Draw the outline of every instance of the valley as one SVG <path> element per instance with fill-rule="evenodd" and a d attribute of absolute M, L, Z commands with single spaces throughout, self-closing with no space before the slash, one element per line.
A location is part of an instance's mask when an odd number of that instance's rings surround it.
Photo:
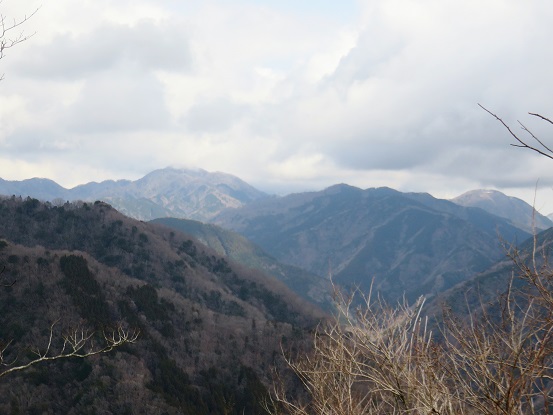
<path fill-rule="evenodd" d="M 525 221 L 533 208 L 519 204 L 496 215 L 489 206 L 478 207 L 476 195 L 460 204 L 419 193 L 404 193 L 388 188 L 361 189 L 342 184 L 319 191 L 277 197 L 264 194 L 236 178 L 200 171 L 195 173 L 170 169 L 153 172 L 141 181 L 90 184 L 66 191 L 47 180 L 2 183 L 0 205 L 0 262 L 6 287 L 0 290 L 2 313 L 0 338 L 5 344 L 4 359 L 25 363 L 27 349 L 46 345 L 51 332 L 54 337 L 54 348 L 62 347 L 63 331 L 79 326 L 97 337 L 104 329 L 118 325 L 140 333 L 137 341 L 107 353 L 85 359 L 70 359 L 41 364 L 9 375 L 9 382 L 0 383 L 0 412 L 15 413 L 56 412 L 55 408 L 72 408 L 72 413 L 96 413 L 88 408 L 116 413 L 262 414 L 261 402 L 270 395 L 273 369 L 287 371 L 282 354 L 309 350 L 312 331 L 334 313 L 334 288 L 347 292 L 356 289 L 373 293 L 391 304 L 403 299 L 412 304 L 422 295 L 429 315 L 437 316 L 444 304 L 461 312 L 466 292 L 479 292 L 478 301 L 493 303 L 505 291 L 513 267 L 504 259 L 508 246 L 523 245 L 532 236 Z M 86 198 L 105 195 L 105 200 L 90 201 Z M 546 218 L 538 217 L 543 228 L 550 224 Z"/>

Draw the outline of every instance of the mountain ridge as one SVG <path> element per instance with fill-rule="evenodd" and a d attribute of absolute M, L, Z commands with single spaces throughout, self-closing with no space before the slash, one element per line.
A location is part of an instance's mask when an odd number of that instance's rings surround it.
<path fill-rule="evenodd" d="M 544 230 L 553 227 L 553 221 L 549 218 L 539 213 L 536 209 L 519 198 L 508 196 L 503 193 L 496 190 L 486 189 L 476 189 L 464 193 L 450 200 L 462 206 L 477 207 L 496 215 L 509 219 L 515 225 L 522 228 L 531 233 Z"/>
<path fill-rule="evenodd" d="M 404 294 L 410 299 L 439 292 L 483 270 L 503 254 L 497 232 L 506 240 L 526 239 L 530 235 L 504 219 L 477 208 L 468 208 L 423 194 L 405 194 L 389 188 L 372 188 L 364 190 L 350 186 L 335 186 L 324 191 L 289 195 L 272 203 L 262 200 L 237 209 L 222 212 L 213 222 L 219 225 L 239 232 L 281 261 L 307 270 L 321 276 L 331 273 L 334 281 L 340 284 L 359 286 L 366 291 L 374 279 L 374 288 L 393 301 Z"/>
<path fill-rule="evenodd" d="M 274 278 L 229 261 L 198 241 L 180 232 L 126 217 L 104 202 L 54 205 L 29 198 L 0 198 L 0 264 L 5 265 L 4 278 L 16 284 L 0 289 L 0 340 L 10 345 L 3 355 L 9 361 L 18 356 L 19 362 L 28 355 L 28 347 L 44 347 L 48 342 L 49 327 L 56 320 L 53 348 L 62 347 L 64 330 L 81 328 L 92 331 L 120 323 L 139 330 L 141 335 L 136 343 L 91 359 L 62 360 L 35 366 L 10 376 L 9 382 L 0 382 L 0 413 L 66 413 L 74 415 L 100 410 L 107 413 L 166 414 L 262 413 L 261 402 L 270 382 L 270 365 L 277 364 L 282 345 L 302 341 L 307 329 L 312 328 L 324 315 L 318 308 L 302 300 Z"/>
<path fill-rule="evenodd" d="M 77 187 L 79 191 L 92 189 L 99 198 L 103 188 L 111 189 L 113 195 L 102 198 L 126 215 L 140 219 L 170 217 L 194 219 L 212 223 L 242 234 L 279 262 L 302 269 L 325 279 L 332 275 L 336 282 L 348 285 L 360 283 L 366 289 L 368 280 L 376 277 L 380 283 L 375 286 L 393 297 L 407 292 L 409 296 L 435 294 L 481 270 L 502 253 L 498 233 L 508 242 L 526 239 L 529 235 L 527 229 L 512 219 L 502 218 L 478 207 L 467 207 L 423 193 L 405 193 L 386 187 L 362 189 L 342 183 L 331 186 L 323 190 L 271 197 L 258 191 L 236 177 L 222 173 L 210 173 L 204 170 L 183 170 L 168 168 L 155 171 L 136 181 L 109 181 Z"/>
<path fill-rule="evenodd" d="M 175 230 L 191 235 L 207 246 L 213 249 L 218 253 L 246 266 L 257 269 L 282 281 L 297 294 L 327 310 L 332 309 L 332 289 L 330 281 L 297 267 L 284 264 L 278 261 L 256 245 L 241 235 L 213 224 L 206 224 L 197 221 L 173 218 L 159 218 L 151 221 L 151 223 L 160 224 Z"/>
<path fill-rule="evenodd" d="M 126 215 L 142 220 L 149 220 L 165 217 L 172 217 L 209 222 L 225 209 L 241 208 L 250 203 L 265 199 L 268 203 L 278 205 L 281 197 L 295 197 L 299 203 L 322 191 L 331 194 L 335 192 L 356 191 L 357 187 L 342 183 L 333 185 L 321 190 L 293 193 L 283 196 L 272 196 L 256 189 L 236 176 L 221 172 L 211 172 L 201 169 L 180 169 L 168 167 L 153 171 L 134 181 L 123 179 L 82 184 L 66 189 L 50 179 L 40 178 L 27 179 L 20 181 L 9 181 L 0 178 L 0 194 L 8 196 L 15 195 L 59 203 L 78 200 L 93 202 L 97 200 L 105 200 Z M 528 204 L 520 199 L 506 195 L 496 190 L 480 190 L 469 191 L 448 201 L 467 207 L 479 207 L 494 215 L 509 219 L 516 226 L 531 233 L 535 227 L 538 231 L 553 226 L 553 221 L 537 212 Z M 424 193 L 400 192 L 388 187 L 363 189 L 392 194 L 398 192 L 424 202 Z"/>
<path fill-rule="evenodd" d="M 235 176 L 220 172 L 210 172 L 200 169 L 179 169 L 168 167 L 169 168 L 154 170 L 136 181 L 124 180 L 108 180 L 101 182 L 92 182 L 67 189 L 48 179 L 29 179 L 22 181 L 12 181 L 0 180 L 0 194 L 37 198 L 44 201 L 65 200 L 71 201 L 80 200 L 90 202 L 101 200 L 108 202 L 117 209 L 129 216 L 142 220 L 173 216 L 206 221 L 227 208 L 240 207 L 252 201 L 268 197 L 269 196 Z"/>

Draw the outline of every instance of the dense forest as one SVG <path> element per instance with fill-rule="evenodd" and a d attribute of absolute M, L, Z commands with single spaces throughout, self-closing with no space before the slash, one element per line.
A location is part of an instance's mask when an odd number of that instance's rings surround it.
<path fill-rule="evenodd" d="M 0 262 L 5 266 L 2 278 L 5 286 L 0 289 L 0 338 L 4 347 L 3 362 L 18 366 L 33 359 L 33 350 L 44 350 L 52 333 L 51 353 L 61 350 L 67 334 L 77 329 L 92 334 L 86 348 L 101 346 L 103 334 L 117 328 L 138 333 L 137 339 L 107 353 L 85 358 L 61 359 L 34 365 L 27 369 L 0 377 L 0 413 L 58 413 L 93 414 L 97 413 L 194 414 L 256 414 L 267 396 L 272 369 L 282 364 L 281 348 L 302 348 L 308 333 L 324 315 L 314 306 L 306 303 L 278 281 L 260 273 L 232 263 L 185 235 L 160 226 L 129 219 L 104 203 L 67 203 L 58 207 L 34 199 L 13 197 L 0 200 Z"/>

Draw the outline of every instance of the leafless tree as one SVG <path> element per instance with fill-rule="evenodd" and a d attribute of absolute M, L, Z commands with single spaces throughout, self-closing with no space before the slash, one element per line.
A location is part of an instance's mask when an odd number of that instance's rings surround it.
<path fill-rule="evenodd" d="M 23 25 L 38 12 L 38 8 L 31 13 L 20 18 L 9 18 L 0 12 L 0 60 L 5 56 L 7 50 L 27 40 L 36 33 L 26 33 L 23 29 Z M 4 74 L 0 75 L 0 80 L 3 80 Z M 0 6 L 2 5 L 2 1 L 0 1 Z"/>
<path fill-rule="evenodd" d="M 135 343 L 139 337 L 140 331 L 126 328 L 122 324 L 118 324 L 113 328 L 106 328 L 100 333 L 82 328 L 74 328 L 61 332 L 59 336 L 55 334 L 55 330 L 61 320 L 57 320 L 49 326 L 48 339 L 44 346 L 34 346 L 28 349 L 28 353 L 21 360 L 18 356 L 11 358 L 7 357 L 12 341 L 0 342 L 0 378 L 13 373 L 27 369 L 32 366 L 42 362 L 71 358 L 84 358 L 108 352 L 123 345 Z M 8 289 L 16 284 L 17 280 L 4 277 L 5 266 L 0 271 L 0 287 Z"/>
<path fill-rule="evenodd" d="M 508 290 L 496 316 L 484 305 L 467 318 L 446 313 L 438 333 L 432 334 L 428 328 L 427 319 L 422 317 L 423 299 L 410 307 L 403 302 L 392 308 L 379 300 L 373 301 L 369 293 L 361 306 L 352 309 L 352 298 L 338 295 L 337 316 L 329 325 L 321 325 L 314 335 L 312 352 L 296 359 L 286 358 L 289 366 L 302 382 L 306 395 L 303 400 L 291 397 L 282 381 L 275 382 L 272 401 L 265 406 L 270 413 L 297 415 L 424 414 L 488 414 L 498 415 L 545 414 L 552 410 L 553 340 L 553 322 L 550 305 L 551 291 L 543 290 L 544 298 L 539 298 L 539 288 L 523 293 Z M 528 296 L 517 300 L 519 294 Z"/>
<path fill-rule="evenodd" d="M 499 308 L 495 307 L 488 311 L 485 307 L 468 316 L 468 322 L 447 317 L 444 342 L 447 351 L 445 355 L 447 363 L 445 367 L 451 382 L 460 393 L 460 398 L 465 406 L 474 410 L 479 414 L 498 415 L 545 414 L 551 406 L 552 390 L 548 380 L 552 376 L 553 340 L 553 322 L 550 318 L 550 311 L 543 309 L 536 297 L 515 299 L 523 293 L 511 293 L 511 285 Z"/>
<path fill-rule="evenodd" d="M 311 354 L 295 360 L 287 358 L 287 363 L 301 380 L 307 393 L 306 402 L 299 402 L 289 398 L 283 385 L 277 382 L 273 394 L 273 402 L 267 406 L 272 412 L 299 415 L 316 415 L 406 414 L 459 414 L 463 413 L 457 402 L 457 392 L 450 389 L 443 365 L 443 350 L 433 339 L 432 333 L 427 329 L 427 320 L 421 317 L 423 298 L 410 308 L 405 302 L 391 308 L 379 299 L 373 301 L 370 294 L 363 298 L 363 306 L 352 308 L 352 298 L 338 294 L 336 318 L 328 325 L 319 327 L 314 336 L 313 350 Z"/>
<path fill-rule="evenodd" d="M 124 345 L 136 342 L 139 335 L 139 331 L 126 329 L 121 325 L 111 329 L 107 329 L 102 332 L 99 344 L 95 343 L 95 338 L 97 333 L 83 329 L 73 329 L 61 335 L 61 345 L 57 348 L 53 345 L 56 341 L 54 333 L 58 320 L 50 326 L 49 331 L 48 341 L 44 348 L 36 347 L 29 349 L 33 357 L 21 364 L 17 364 L 17 360 L 10 362 L 6 361 L 5 357 L 5 353 L 11 342 L 7 343 L 0 348 L 0 378 L 15 372 L 24 370 L 38 363 L 69 358 L 84 358 L 112 351 L 114 349 Z"/>
<path fill-rule="evenodd" d="M 548 146 L 520 121 L 518 122 L 522 130 L 529 136 L 530 140 L 525 139 L 513 131 L 510 127 L 503 119 L 480 104 L 477 104 L 502 124 L 506 128 L 510 135 L 514 138 L 516 142 L 511 144 L 512 146 L 516 147 L 529 149 L 548 158 L 553 159 L 553 150 Z M 551 124 L 553 124 L 552 120 L 539 114 L 530 112 L 529 114 Z"/>
<path fill-rule="evenodd" d="M 54 334 L 60 320 L 57 320 L 49 326 L 48 339 L 44 346 L 34 346 L 27 349 L 28 353 L 21 359 L 17 356 L 11 359 L 7 357 L 12 340 L 0 343 L 0 378 L 13 373 L 27 369 L 36 364 L 43 362 L 69 358 L 84 358 L 109 352 L 126 344 L 131 344 L 136 342 L 140 334 L 139 330 L 125 328 L 122 324 L 118 324 L 113 328 L 106 328 L 100 333 L 82 328 L 74 328 L 61 332 L 59 336 Z M 0 276 L 0 287 L 10 288 L 18 281 L 14 279 L 9 281 Z M 4 268 L 0 274 L 3 274 Z"/>
<path fill-rule="evenodd" d="M 337 315 L 329 325 L 321 325 L 315 333 L 312 352 L 295 359 L 286 356 L 286 362 L 301 381 L 305 390 L 304 399 L 290 397 L 284 384 L 277 375 L 271 402 L 266 405 L 268 413 L 298 415 L 441 414 L 532 415 L 553 413 L 553 269 L 548 265 L 550 241 L 540 239 L 535 234 L 531 252 L 521 252 L 517 247 L 507 246 L 506 251 L 513 263 L 515 270 L 506 293 L 493 305 L 481 303 L 477 310 L 468 309 L 466 315 L 455 315 L 446 309 L 434 335 L 427 328 L 426 319 L 421 318 L 422 300 L 410 307 L 404 302 L 392 308 L 379 300 L 373 301 L 370 292 L 360 307 L 352 309 L 352 297 L 337 296 Z M 500 122 L 516 141 L 513 146 L 532 150 L 553 160 L 553 150 L 523 124 L 518 122 L 529 139 L 525 139 L 516 133 L 498 116 L 479 104 L 487 112 Z M 551 119 L 535 113 L 529 114 L 553 125 Z M 516 278 L 522 279 L 522 288 L 513 289 Z"/>

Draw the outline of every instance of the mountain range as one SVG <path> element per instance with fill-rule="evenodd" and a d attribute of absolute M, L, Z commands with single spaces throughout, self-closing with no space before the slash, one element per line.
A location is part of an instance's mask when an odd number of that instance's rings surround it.
<path fill-rule="evenodd" d="M 524 202 L 495 191 L 483 190 L 470 192 L 450 201 L 435 198 L 426 193 L 403 193 L 389 188 L 361 189 L 346 185 L 336 185 L 319 192 L 306 192 L 279 197 L 266 195 L 236 177 L 222 173 L 168 168 L 155 171 L 136 181 L 109 181 L 78 186 L 68 190 L 44 179 L 33 179 L 21 182 L 0 181 L 0 193 L 28 195 L 45 199 L 66 198 L 86 200 L 104 199 L 124 214 L 141 220 L 156 219 L 165 225 L 192 235 L 220 254 L 276 277 L 302 296 L 324 307 L 328 305 L 328 289 L 329 279 L 343 286 L 359 286 L 366 290 L 371 284 L 389 300 L 404 295 L 409 299 L 422 295 L 435 295 L 482 271 L 505 253 L 502 243 L 520 242 L 530 236 L 533 228 L 546 228 L 552 225 L 550 220 L 536 212 Z M 191 220 L 197 219 L 210 224 Z"/>
<path fill-rule="evenodd" d="M 63 360 L 35 366 L 0 383 L 0 413 L 17 413 L 258 414 L 271 382 L 271 370 L 283 370 L 282 349 L 295 353 L 307 349 L 313 328 L 328 316 L 323 309 L 332 310 L 332 288 L 370 290 L 392 302 L 404 298 L 411 303 L 423 294 L 428 300 L 428 312 L 438 315 L 442 305 L 466 314 L 465 305 L 493 304 L 507 289 L 514 265 L 504 255 L 513 244 L 532 250 L 531 223 L 548 228 L 550 223 L 534 213 L 531 206 L 495 192 L 479 191 L 448 201 L 423 193 L 404 193 L 386 187 L 362 189 L 341 184 L 320 191 L 293 194 L 281 197 L 265 195 L 232 175 L 163 168 L 135 181 L 91 183 L 68 190 L 44 178 L 17 182 L 0 181 L 0 216 L 0 317 L 0 333 L 4 362 L 28 359 L 30 348 L 47 345 L 53 322 L 53 347 L 62 347 L 66 330 L 78 327 L 97 333 L 118 324 L 141 331 L 138 342 L 87 360 Z M 536 235 L 539 242 L 551 239 L 551 229 Z"/>
<path fill-rule="evenodd" d="M 37 178 L 20 181 L 7 181 L 0 178 L 0 195 L 30 197 L 45 201 L 56 201 L 60 202 L 80 200 L 92 202 L 100 200 L 110 203 L 123 214 L 141 220 L 149 220 L 161 217 L 177 217 L 207 221 L 225 209 L 239 207 L 256 200 L 269 197 L 268 195 L 254 188 L 238 178 L 228 174 L 201 170 L 165 168 L 150 173 L 136 181 L 122 180 L 116 181 L 110 180 L 99 183 L 93 182 L 67 189 L 50 180 Z"/>
<path fill-rule="evenodd" d="M 280 261 L 302 268 L 321 276 L 331 276 L 334 281 L 343 286 L 358 286 L 367 291 L 371 286 L 387 299 L 395 300 L 404 295 L 411 301 L 422 295 L 434 295 L 482 271 L 504 255 L 502 241 L 507 244 L 525 240 L 531 234 L 513 225 L 509 220 L 491 214 L 479 208 L 465 207 L 421 193 L 403 193 L 387 188 L 360 189 L 346 185 L 336 185 L 322 191 L 297 194 L 255 202 L 241 208 L 224 211 L 214 219 L 215 223 L 244 235 Z"/>
<path fill-rule="evenodd" d="M 0 195 L 30 197 L 40 200 L 60 203 L 79 200 L 92 202 L 102 200 L 107 202 L 126 215 L 140 220 L 149 220 L 166 217 L 197 220 L 207 223 L 225 209 L 242 207 L 254 201 L 279 198 L 256 189 L 242 180 L 232 175 L 220 172 L 210 172 L 200 169 L 178 169 L 170 167 L 153 171 L 140 179 L 133 181 L 127 180 L 92 182 L 67 189 L 49 179 L 35 178 L 18 181 L 9 181 L 0 178 Z M 478 207 L 498 216 L 508 219 L 516 226 L 530 232 L 534 229 L 543 230 L 553 226 L 553 221 L 547 217 L 542 215 L 521 199 L 508 196 L 496 190 L 472 190 L 452 199 L 454 203 L 469 207 Z"/>

